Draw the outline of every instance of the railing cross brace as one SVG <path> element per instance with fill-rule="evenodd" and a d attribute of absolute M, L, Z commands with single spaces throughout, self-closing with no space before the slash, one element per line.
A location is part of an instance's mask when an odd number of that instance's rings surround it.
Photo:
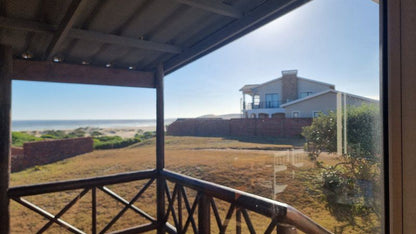
<path fill-rule="evenodd" d="M 178 192 L 178 187 L 179 186 L 175 185 L 172 196 L 170 195 L 169 188 L 165 180 L 165 189 L 168 201 L 168 209 L 165 216 L 164 221 L 165 222 L 167 222 L 169 215 L 169 213 L 172 213 L 173 221 L 174 219 L 175 227 L 177 228 L 179 227 L 179 223 L 174 209 L 174 203 L 176 196 Z"/>
<path fill-rule="evenodd" d="M 37 233 L 39 234 L 44 232 L 45 231 L 54 223 L 56 223 L 56 219 L 57 220 L 67 211 L 80 199 L 89 191 L 89 189 L 85 189 L 72 200 L 56 215 L 55 215 L 53 219 L 49 219 L 51 220 L 43 226 Z"/>
<path fill-rule="evenodd" d="M 154 179 L 150 179 L 143 187 L 134 197 L 128 204 L 125 204 L 125 206 L 110 222 L 104 227 L 100 233 L 104 233 L 111 228 L 112 225 L 125 213 L 128 209 L 132 207 L 132 206 L 140 197 L 152 183 L 153 183 Z"/>
<path fill-rule="evenodd" d="M 13 200 L 17 202 L 31 210 L 35 212 L 48 219 L 49 220 L 53 220 L 55 216 L 54 216 L 48 212 L 40 208 L 26 200 L 19 197 L 20 198 L 13 198 Z M 81 234 L 85 234 L 84 232 L 71 225 L 60 219 L 55 219 L 54 222 L 65 228 L 73 233 Z"/>

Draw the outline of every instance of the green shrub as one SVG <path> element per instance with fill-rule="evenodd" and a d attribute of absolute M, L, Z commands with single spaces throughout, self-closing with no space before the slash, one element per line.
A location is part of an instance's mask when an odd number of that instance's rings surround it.
<path fill-rule="evenodd" d="M 32 135 L 24 132 L 12 132 L 12 145 L 15 146 L 19 147 L 24 146 L 22 145 L 26 142 L 40 141 L 44 139 Z"/>
<path fill-rule="evenodd" d="M 61 130 L 50 130 L 44 131 L 42 135 L 41 134 L 41 138 L 48 139 L 65 139 L 72 138 L 85 137 L 86 132 L 85 132 L 83 128 L 79 128 L 72 131 L 68 133 L 68 134 Z"/>
<path fill-rule="evenodd" d="M 120 141 L 124 139 L 119 136 L 103 136 L 99 137 L 93 138 L 99 140 L 101 142 L 117 141 Z"/>
<path fill-rule="evenodd" d="M 374 195 L 381 190 L 380 177 L 381 166 L 380 162 L 381 154 L 380 150 L 381 138 L 380 115 L 377 106 L 373 105 L 363 105 L 356 107 L 348 106 L 347 115 L 347 138 L 348 146 L 347 153 L 340 155 L 339 160 L 335 165 L 327 166 L 317 160 L 321 152 L 333 153 L 337 152 L 337 118 L 336 113 L 331 112 L 327 115 L 321 115 L 314 119 L 312 125 L 308 127 L 304 127 L 302 133 L 306 140 L 307 144 L 305 148 L 308 152 L 311 159 L 315 161 L 322 170 L 321 174 L 323 183 L 322 188 L 326 198 L 329 211 L 340 221 L 347 221 L 355 225 L 355 216 L 367 217 L 371 214 L 375 214 L 379 217 L 381 210 L 381 199 L 374 199 Z"/>
<path fill-rule="evenodd" d="M 65 136 L 67 136 L 65 132 L 61 130 L 47 130 L 42 133 L 41 138 L 54 139 L 61 139 L 68 138 Z"/>
<path fill-rule="evenodd" d="M 89 134 L 93 137 L 98 137 L 103 135 L 104 134 L 99 131 L 95 131 L 97 130 L 94 131 Z"/>
<path fill-rule="evenodd" d="M 85 137 L 86 132 L 85 132 L 83 128 L 78 128 L 73 131 L 69 133 L 64 137 L 66 138 L 72 138 Z"/>
<path fill-rule="evenodd" d="M 97 149 L 110 149 L 121 148 L 140 142 L 141 140 L 137 138 L 132 138 L 124 139 L 118 136 L 105 136 L 101 137 L 97 137 L 93 139 L 94 141 L 94 148 Z"/>
<path fill-rule="evenodd" d="M 347 117 L 347 128 L 348 156 L 357 159 L 364 159 L 372 161 L 376 159 L 380 154 L 381 132 L 379 113 L 378 107 L 374 105 L 366 105 L 364 104 L 358 107 L 352 106 L 348 106 Z M 325 151 L 331 153 L 337 152 L 337 117 L 335 112 L 332 111 L 326 115 L 321 114 L 313 120 L 312 125 L 303 128 L 302 134 L 305 138 L 307 143 L 305 147 L 309 153 L 311 159 L 316 160 L 321 152 Z"/>
<path fill-rule="evenodd" d="M 154 131 L 148 131 L 144 132 L 141 130 L 139 130 L 138 133 L 135 134 L 135 138 L 137 138 L 143 140 L 152 138 L 156 136 L 156 132 Z"/>

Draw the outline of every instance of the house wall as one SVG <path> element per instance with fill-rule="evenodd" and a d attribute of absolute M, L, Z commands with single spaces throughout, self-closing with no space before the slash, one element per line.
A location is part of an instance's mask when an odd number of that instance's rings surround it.
<path fill-rule="evenodd" d="M 298 96 L 300 99 L 302 91 L 303 92 L 310 92 L 317 93 L 325 91 L 329 89 L 332 89 L 330 85 L 327 85 L 310 81 L 309 81 L 302 79 L 298 79 Z"/>
<path fill-rule="evenodd" d="M 58 140 L 53 140 L 34 142 L 25 143 L 23 146 L 23 150 L 18 148 L 12 149 L 11 164 L 11 168 L 12 172 L 19 171 L 37 165 L 42 165 L 58 161 L 81 154 L 87 153 L 93 151 L 93 142 L 92 138 L 88 137 L 78 138 Z"/>
<path fill-rule="evenodd" d="M 260 102 L 264 102 L 266 99 L 266 94 L 276 93 L 280 94 L 279 95 L 280 100 L 282 97 L 282 80 L 280 79 L 269 82 L 265 85 L 259 87 L 254 89 L 254 94 L 260 96 Z"/>
<path fill-rule="evenodd" d="M 313 116 L 313 111 L 320 111 L 326 114 L 331 110 L 335 110 L 336 108 L 336 94 L 331 92 L 326 94 L 325 94 L 305 101 L 293 104 L 289 106 L 285 107 L 286 117 L 289 118 L 293 118 L 292 114 L 295 110 L 299 112 L 299 117 L 302 118 L 312 118 Z"/>
<path fill-rule="evenodd" d="M 358 97 L 353 96 L 349 96 L 348 94 L 347 99 L 347 105 L 355 106 L 359 106 L 365 103 L 366 104 L 377 104 L 378 106 L 379 102 L 375 100 L 373 101 L 366 100 Z"/>
<path fill-rule="evenodd" d="M 289 106 L 285 107 L 285 114 L 287 118 L 293 118 L 293 111 L 299 111 L 299 118 L 313 118 L 313 112 L 319 111 L 325 114 L 332 110 L 334 111 L 336 110 L 337 94 L 332 92 L 330 92 L 310 99 L 305 101 L 293 104 Z M 379 102 L 375 101 L 371 101 L 363 99 L 353 96 L 347 95 L 347 105 L 352 106 L 359 106 L 365 103 L 368 104 L 375 104 Z"/>
<path fill-rule="evenodd" d="M 277 114 L 280 113 L 284 114 L 285 113 L 285 109 L 283 108 L 260 108 L 262 109 L 257 109 L 247 110 L 243 113 L 247 113 L 247 117 L 250 118 L 253 113 L 256 117 L 256 119 L 259 115 L 260 114 L 267 114 L 269 118 L 271 118 L 273 114 Z"/>
<path fill-rule="evenodd" d="M 300 92 L 310 92 L 317 93 L 322 92 L 329 89 L 333 89 L 333 86 L 300 79 L 295 75 L 283 75 L 281 79 L 273 80 L 256 88 L 253 89 L 253 95 L 260 95 L 260 102 L 264 102 L 266 99 L 265 94 L 278 93 L 280 98 L 281 104 L 286 103 L 286 100 L 295 100 L 300 98 Z"/>

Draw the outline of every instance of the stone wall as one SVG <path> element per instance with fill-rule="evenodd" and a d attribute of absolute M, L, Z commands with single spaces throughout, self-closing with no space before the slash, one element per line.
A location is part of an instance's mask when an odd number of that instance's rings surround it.
<path fill-rule="evenodd" d="M 282 79 L 282 104 L 291 101 L 298 99 L 298 92 L 297 81 L 298 81 L 296 73 L 292 73 L 294 74 L 283 74 Z"/>
<path fill-rule="evenodd" d="M 282 137 L 280 138 L 299 137 L 302 131 L 302 127 L 311 125 L 313 119 L 309 118 L 271 118 L 269 119 L 233 119 L 229 120 L 219 119 L 178 119 L 167 127 L 167 135 L 180 136 L 231 136 L 235 137 L 242 136 Z"/>
<path fill-rule="evenodd" d="M 12 148 L 11 167 L 12 172 L 19 171 L 37 165 L 42 165 L 62 160 L 67 158 L 86 153 L 93 151 L 93 142 L 92 138 L 88 137 L 81 138 L 77 138 L 57 140 L 53 140 L 43 141 L 24 143 L 23 150 L 19 150 L 19 148 Z"/>

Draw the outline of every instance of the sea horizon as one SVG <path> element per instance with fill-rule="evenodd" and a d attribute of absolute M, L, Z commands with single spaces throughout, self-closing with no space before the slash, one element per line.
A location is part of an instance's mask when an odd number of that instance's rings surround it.
<path fill-rule="evenodd" d="M 102 128 L 130 128 L 149 127 L 156 126 L 156 119 L 87 119 L 83 120 L 78 119 L 74 120 L 12 120 L 12 131 L 30 131 L 53 130 L 69 130 L 83 127 Z M 169 124 L 176 120 L 176 118 L 172 118 L 168 119 L 165 119 L 165 124 Z"/>

